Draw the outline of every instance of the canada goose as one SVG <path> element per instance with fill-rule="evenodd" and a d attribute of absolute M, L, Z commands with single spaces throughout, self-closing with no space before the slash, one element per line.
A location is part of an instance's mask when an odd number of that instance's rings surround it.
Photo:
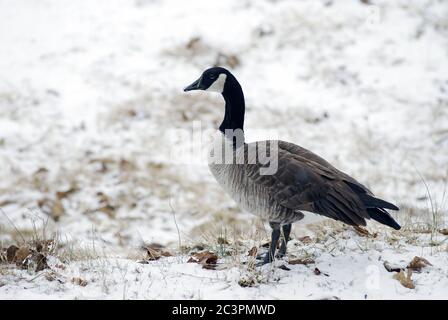
<path fill-rule="evenodd" d="M 268 263 L 274 260 L 277 243 L 282 232 L 283 236 L 278 256 L 285 256 L 292 223 L 303 219 L 305 211 L 325 216 L 353 226 L 366 226 L 366 219 L 372 219 L 398 230 L 400 226 L 385 209 L 398 210 L 395 205 L 375 197 L 371 191 L 353 178 L 337 169 L 320 157 L 309 151 L 292 143 L 276 140 L 245 143 L 243 130 L 245 110 L 245 102 L 242 88 L 234 76 L 226 68 L 214 67 L 204 71 L 200 78 L 184 89 L 184 91 L 199 90 L 212 91 L 221 93 L 225 101 L 225 114 L 210 154 L 209 168 L 218 182 L 230 196 L 246 210 L 267 220 L 272 228 L 270 247 L 262 262 Z M 272 172 L 261 172 L 270 164 L 258 157 L 264 152 L 269 156 L 276 155 L 276 166 Z M 213 157 L 223 149 L 228 150 L 224 162 L 221 157 Z M 263 152 L 250 152 L 256 150 Z M 230 160 L 226 157 L 230 154 Z"/>

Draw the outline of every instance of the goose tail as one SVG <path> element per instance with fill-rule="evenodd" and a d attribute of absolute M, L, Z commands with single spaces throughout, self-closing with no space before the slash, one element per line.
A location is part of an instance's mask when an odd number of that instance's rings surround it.
<path fill-rule="evenodd" d="M 388 226 L 393 228 L 393 229 L 397 230 L 401 229 L 401 227 L 392 217 L 386 210 L 379 208 L 367 208 L 367 211 L 370 217 L 374 220 Z"/>
<path fill-rule="evenodd" d="M 358 195 L 363 203 L 367 208 L 380 208 L 393 210 L 398 211 L 399 209 L 398 207 L 388 202 L 378 198 L 376 198 L 370 195 L 366 194 L 358 194 Z"/>

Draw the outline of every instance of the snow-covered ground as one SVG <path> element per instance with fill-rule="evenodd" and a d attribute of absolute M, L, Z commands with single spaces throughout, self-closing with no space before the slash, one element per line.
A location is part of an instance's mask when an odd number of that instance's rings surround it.
<path fill-rule="evenodd" d="M 91 251 L 72 260 L 49 255 L 49 269 L 37 273 L 0 264 L 0 298 L 312 298 L 335 296 L 341 298 L 443 298 L 448 296 L 447 237 L 437 231 L 447 227 L 448 125 L 448 3 L 444 1 L 295 1 L 117 0 L 79 1 L 57 0 L 0 0 L 0 219 L 0 240 L 5 248 L 34 236 L 44 225 L 46 234 L 57 232 L 73 251 Z M 370 187 L 377 195 L 397 204 L 402 210 L 395 215 L 405 231 L 395 233 L 371 223 L 368 230 L 381 233 L 377 238 L 364 238 L 349 230 L 335 234 L 330 247 L 327 240 L 318 241 L 318 232 L 296 225 L 293 234 L 296 239 L 308 234 L 319 249 L 305 250 L 300 240 L 296 257 L 311 254 L 316 263 L 307 266 L 287 265 L 290 271 L 266 267 L 253 271 L 233 260 L 246 256 L 244 245 L 238 245 L 234 255 L 220 257 L 218 270 L 203 270 L 199 264 L 187 264 L 188 249 L 202 242 L 209 250 L 217 237 L 233 233 L 250 242 L 252 232 L 264 240 L 266 233 L 258 219 L 243 212 L 223 193 L 203 163 L 177 163 L 186 153 L 175 150 L 172 137 L 182 129 L 191 132 L 197 120 L 204 131 L 216 128 L 224 114 L 220 96 L 201 93 L 183 94 L 182 88 L 197 78 L 204 68 L 217 64 L 230 68 L 242 84 L 247 101 L 246 134 L 248 139 L 276 137 L 307 147 Z M 406 289 L 382 266 L 385 260 L 406 265 L 415 256 L 424 257 L 434 265 L 413 274 L 416 289 Z M 161 243 L 176 255 L 141 265 L 133 254 L 142 244 Z M 247 288 L 237 284 L 246 275 L 261 277 Z M 371 272 L 378 273 L 379 285 L 369 284 Z M 86 278 L 86 286 L 71 283 L 77 277 Z M 237 239 L 229 239 L 230 246 L 241 242 Z M 314 274 L 316 267 L 328 276 Z M 91 253 L 101 251 L 99 259 Z"/>

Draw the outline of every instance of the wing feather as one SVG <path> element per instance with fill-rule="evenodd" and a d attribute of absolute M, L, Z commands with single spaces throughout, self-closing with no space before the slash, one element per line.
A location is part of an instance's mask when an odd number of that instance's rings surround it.
<path fill-rule="evenodd" d="M 282 206 L 294 210 L 308 210 L 346 223 L 350 225 L 366 225 L 365 218 L 369 218 L 368 212 L 360 199 L 357 195 L 344 180 L 348 181 L 366 193 L 371 192 L 352 178 L 339 171 L 323 159 L 307 150 L 295 145 L 278 140 L 278 169 L 276 173 L 271 175 L 261 175 L 259 169 L 264 165 L 257 163 L 247 165 L 247 174 L 250 179 L 266 188 L 273 199 Z"/>

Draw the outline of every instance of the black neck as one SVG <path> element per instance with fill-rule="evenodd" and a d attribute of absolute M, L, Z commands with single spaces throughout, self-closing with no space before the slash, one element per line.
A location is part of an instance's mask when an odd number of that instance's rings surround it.
<path fill-rule="evenodd" d="M 223 121 L 218 129 L 223 133 L 225 133 L 225 130 L 238 130 L 236 129 L 244 130 L 244 126 L 245 104 L 243 92 L 241 87 L 236 78 L 229 74 L 227 77 L 222 95 L 223 95 L 225 102 L 225 113 Z"/>

